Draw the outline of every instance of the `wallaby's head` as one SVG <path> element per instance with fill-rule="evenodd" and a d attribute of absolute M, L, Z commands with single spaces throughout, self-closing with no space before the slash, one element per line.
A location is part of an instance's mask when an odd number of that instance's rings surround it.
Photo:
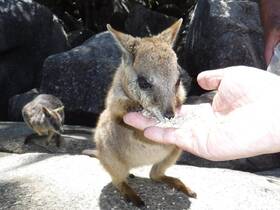
<path fill-rule="evenodd" d="M 123 53 L 121 66 L 117 71 L 122 71 L 121 84 L 126 95 L 134 101 L 138 102 L 143 108 L 151 113 L 160 120 L 164 118 L 170 118 L 174 117 L 175 109 L 182 104 L 185 98 L 184 88 L 180 80 L 180 68 L 177 62 L 177 57 L 173 49 L 172 49 L 176 39 L 179 30 L 182 23 L 182 19 L 180 19 L 171 26 L 156 36 L 141 38 L 131 36 L 115 30 L 109 24 L 107 27 L 119 45 Z"/>
<path fill-rule="evenodd" d="M 52 110 L 51 110 L 44 106 L 42 106 L 42 112 L 44 113 L 45 117 L 45 122 L 46 122 L 48 127 L 52 128 L 53 131 L 59 133 L 63 132 L 63 126 L 62 124 L 63 120 L 60 113 L 63 112 L 64 107 L 60 107 L 56 109 Z"/>

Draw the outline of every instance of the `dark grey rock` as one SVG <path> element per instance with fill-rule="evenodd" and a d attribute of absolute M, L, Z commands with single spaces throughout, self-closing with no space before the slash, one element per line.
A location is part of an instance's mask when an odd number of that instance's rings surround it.
<path fill-rule="evenodd" d="M 72 49 L 72 50 L 48 57 L 44 63 L 42 83 L 41 84 L 41 92 L 51 94 L 61 99 L 65 106 L 65 110 L 74 113 L 84 112 L 89 113 L 98 114 L 104 109 L 104 100 L 106 95 L 114 73 L 118 66 L 120 61 L 121 53 L 113 38 L 107 31 L 91 38 L 78 47 Z"/>
<path fill-rule="evenodd" d="M 168 3 L 160 5 L 159 6 L 156 10 L 157 12 L 168 15 L 169 16 L 175 17 L 179 18 L 183 16 L 183 9 L 179 7 L 180 6 L 173 3 L 169 2 L 171 3 Z"/>
<path fill-rule="evenodd" d="M 71 47 L 72 48 L 76 47 L 80 45 L 85 41 L 94 35 L 94 31 L 93 33 L 91 30 L 84 28 L 79 30 L 73 31 L 72 30 L 69 34 L 68 32 L 68 37 L 69 43 Z"/>
<path fill-rule="evenodd" d="M 170 26 L 171 24 L 175 22 L 176 18 L 159 13 L 148 9 L 141 5 L 136 4 L 131 10 L 125 22 L 125 28 L 126 32 L 134 36 L 143 37 L 148 36 L 155 35 L 159 33 Z"/>
<path fill-rule="evenodd" d="M 208 103 L 212 103 L 214 97 L 216 93 L 216 91 L 210 91 L 205 93 L 198 96 L 191 96 L 187 97 L 186 104 L 193 104 Z"/>
<path fill-rule="evenodd" d="M 210 161 L 196 156 L 186 152 L 184 152 L 181 157 L 178 161 L 178 164 L 189 165 L 201 167 L 216 168 L 224 168 L 243 171 L 253 172 L 257 172 L 274 169 L 276 168 L 280 168 L 280 153 L 264 155 L 248 158 L 234 160 L 226 161 Z"/>
<path fill-rule="evenodd" d="M 9 99 L 8 116 L 9 120 L 14 121 L 21 121 L 23 120 L 22 115 L 22 108 L 28 103 L 34 99 L 39 93 L 37 89 L 33 89 L 25 93 L 16 95 Z"/>
<path fill-rule="evenodd" d="M 265 68 L 265 64 L 263 56 L 263 34 L 259 16 L 258 3 L 250 1 L 231 1 L 227 0 L 223 1 L 213 0 L 199 0 L 196 7 L 190 23 L 187 41 L 185 46 L 184 53 L 180 55 L 180 59 L 182 62 L 182 66 L 187 69 L 189 73 L 192 77 L 196 77 L 199 72 L 206 70 L 220 68 L 236 65 L 243 65 L 252 66 L 264 69 Z"/>
<path fill-rule="evenodd" d="M 8 102 L 9 98 L 16 94 L 22 93 L 36 87 L 38 87 L 41 80 L 41 70 L 44 59 L 48 56 L 55 53 L 61 52 L 67 49 L 67 42 L 66 35 L 61 25 L 56 18 L 47 8 L 36 3 L 31 0 L 2 0 L 0 3 L 0 93 L 1 97 L 0 104 L 0 119 L 7 120 L 8 110 Z"/>

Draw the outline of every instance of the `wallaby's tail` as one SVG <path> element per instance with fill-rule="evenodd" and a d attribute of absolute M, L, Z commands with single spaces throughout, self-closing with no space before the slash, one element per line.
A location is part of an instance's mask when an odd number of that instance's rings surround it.
<path fill-rule="evenodd" d="M 98 151 L 95 149 L 86 149 L 82 151 L 82 154 L 85 155 L 99 159 L 98 158 Z"/>

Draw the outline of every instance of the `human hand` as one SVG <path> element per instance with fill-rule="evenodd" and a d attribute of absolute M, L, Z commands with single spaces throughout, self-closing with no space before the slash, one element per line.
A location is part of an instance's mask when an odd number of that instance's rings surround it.
<path fill-rule="evenodd" d="M 144 131 L 144 135 L 150 139 L 160 143 L 174 144 L 183 149 L 201 157 L 212 160 L 227 160 L 247 157 L 277 152 L 280 151 L 280 135 L 279 116 L 280 99 L 278 92 L 280 88 L 280 78 L 270 73 L 255 68 L 240 66 L 218 70 L 202 72 L 198 77 L 198 82 L 201 87 L 208 90 L 218 90 L 213 100 L 212 106 L 207 106 L 202 109 L 196 105 L 185 105 L 178 111 L 177 115 L 185 115 L 186 117 L 191 113 L 196 113 L 197 118 L 189 120 L 177 129 L 173 128 L 164 128 L 156 127 L 156 122 L 150 119 L 144 117 L 138 113 L 129 113 L 124 117 L 124 121 L 128 124 Z"/>
<path fill-rule="evenodd" d="M 280 42 L 280 1 L 276 0 L 261 0 L 260 9 L 260 13 L 263 27 L 264 31 L 265 46 L 264 53 L 265 59 L 267 66 L 270 62 L 271 58 L 272 58 L 274 49 L 279 42 Z"/>

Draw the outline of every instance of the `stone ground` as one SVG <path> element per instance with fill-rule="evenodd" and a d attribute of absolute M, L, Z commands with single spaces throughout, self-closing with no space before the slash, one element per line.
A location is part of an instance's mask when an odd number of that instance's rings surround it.
<path fill-rule="evenodd" d="M 93 147 L 89 140 L 90 136 L 84 134 L 65 138 L 62 148 L 57 150 L 53 144 L 47 147 L 39 140 L 27 146 L 22 143 L 25 135 L 29 132 L 22 124 L 14 123 L 0 123 L 0 179 L 0 210 L 5 209 L 23 210 L 28 209 L 35 210 L 87 209 L 102 210 L 117 209 L 121 210 L 136 209 L 132 204 L 125 202 L 110 183 L 110 178 L 96 159 L 80 154 L 81 149 Z M 154 182 L 148 179 L 149 167 L 140 168 L 132 171 L 136 178 L 130 178 L 129 182 L 147 204 L 143 209 L 161 209 L 165 210 L 178 209 L 203 210 L 246 210 L 250 209 L 259 210 L 275 210 L 280 208 L 280 169 L 262 172 L 257 174 L 226 169 L 206 168 L 182 165 L 175 165 L 168 170 L 168 175 L 180 178 L 183 182 L 194 190 L 198 195 L 197 199 L 189 198 L 182 193 L 170 188 L 164 184 Z M 88 130 L 88 128 L 70 127 L 76 130 Z"/>

